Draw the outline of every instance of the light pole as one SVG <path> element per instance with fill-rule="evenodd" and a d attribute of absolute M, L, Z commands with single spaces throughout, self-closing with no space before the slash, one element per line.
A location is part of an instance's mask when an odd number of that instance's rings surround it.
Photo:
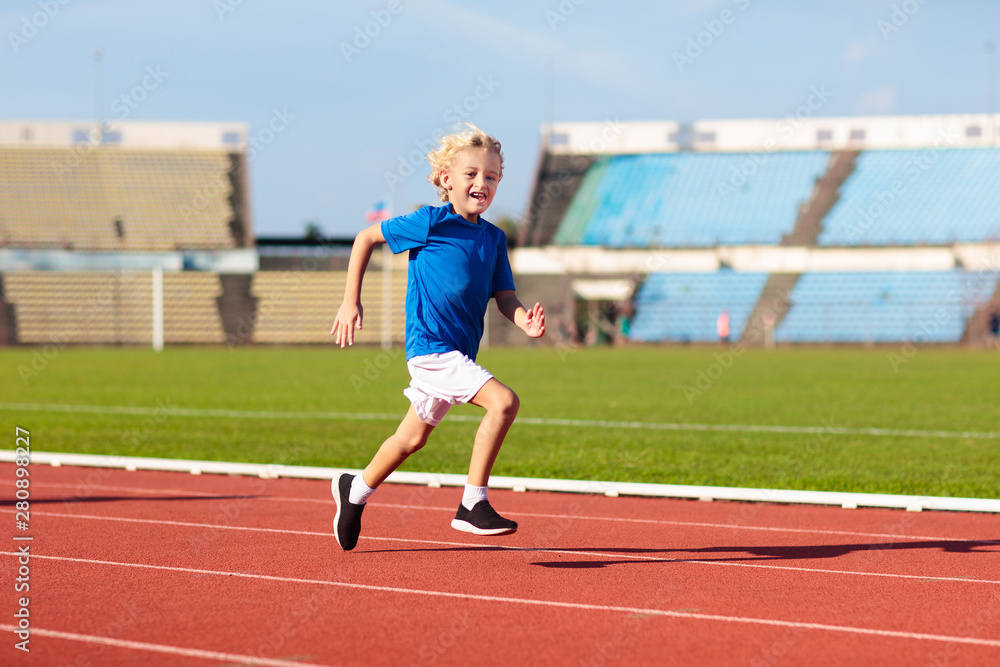
<path fill-rule="evenodd" d="M 985 42 L 985 55 L 986 59 L 985 68 L 986 115 L 989 128 L 989 140 L 991 144 L 995 144 L 997 137 L 997 124 L 994 116 L 995 86 L 997 74 L 996 69 L 996 40 L 990 39 Z"/>
<path fill-rule="evenodd" d="M 103 111 L 102 107 L 103 69 L 103 50 L 99 47 L 94 50 L 93 56 L 95 68 L 94 107 L 94 114 L 97 136 L 97 142 L 100 142 L 102 137 L 102 119 Z"/>

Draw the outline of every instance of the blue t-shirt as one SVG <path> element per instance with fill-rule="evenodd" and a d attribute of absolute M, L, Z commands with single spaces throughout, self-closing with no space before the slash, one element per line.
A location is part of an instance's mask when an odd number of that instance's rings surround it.
<path fill-rule="evenodd" d="M 444 353 L 457 350 L 475 360 L 483 333 L 485 313 L 492 295 L 495 291 L 515 289 L 507 252 L 505 232 L 480 217 L 480 224 L 473 224 L 454 212 L 450 204 L 439 207 L 426 206 L 412 213 L 381 222 L 381 230 L 393 254 L 409 250 L 408 280 L 406 299 L 406 358 L 435 353 Z"/>

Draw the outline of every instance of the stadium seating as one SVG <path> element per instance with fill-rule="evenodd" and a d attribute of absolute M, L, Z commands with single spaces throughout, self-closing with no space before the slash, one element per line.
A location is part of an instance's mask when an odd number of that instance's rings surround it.
<path fill-rule="evenodd" d="M 825 172 L 829 157 L 827 151 L 787 151 L 768 153 L 679 153 L 614 156 L 597 160 L 584 178 L 556 234 L 555 243 L 563 245 L 600 245 L 611 247 L 702 247 L 719 245 L 776 244 L 793 228 L 801 203 L 809 198 L 816 180 Z"/>
<path fill-rule="evenodd" d="M 776 330 L 776 340 L 787 342 L 890 342 L 907 341 L 936 342 L 959 342 L 968 319 L 977 307 L 989 299 L 997 287 L 998 273 L 956 271 L 941 272 L 885 272 L 809 273 L 802 276 L 791 293 L 791 308 Z"/>
<path fill-rule="evenodd" d="M 346 286 L 346 272 L 265 271 L 254 274 L 251 292 L 258 302 L 252 340 L 257 343 L 332 343 L 330 332 Z M 381 327 L 375 324 L 381 322 L 382 272 L 370 271 L 365 278 L 365 328 L 355 332 L 355 343 L 380 343 L 382 335 Z M 392 340 L 398 341 L 404 338 L 405 316 L 406 271 L 395 271 L 392 278 Z"/>
<path fill-rule="evenodd" d="M 234 217 L 230 171 L 232 163 L 229 153 L 218 150 L 141 150 L 116 147 L 54 148 L 30 148 L 2 147 L 0 157 L 0 246 L 27 248 L 63 248 L 118 251 L 127 250 L 222 249 L 236 246 L 230 224 Z"/>
<path fill-rule="evenodd" d="M 3 273 L 5 300 L 13 305 L 16 311 L 17 339 L 20 343 L 39 344 L 149 344 L 152 340 L 152 278 L 150 272 L 98 272 L 12 271 Z M 168 343 L 222 343 L 225 339 L 216 301 L 221 292 L 219 276 L 213 273 L 185 272 L 164 274 L 164 340 Z"/>
<path fill-rule="evenodd" d="M 648 276 L 635 298 L 635 316 L 629 336 L 632 341 L 653 342 L 668 341 L 681 342 L 718 341 L 716 327 L 717 318 L 722 311 L 728 311 L 733 340 L 738 339 L 768 277 L 766 273 L 736 273 L 729 270 L 713 273 L 653 273 Z"/>
<path fill-rule="evenodd" d="M 1000 238 L 1000 188 L 997 183 L 997 175 L 1000 171 L 1000 148 L 956 148 L 951 149 L 895 150 L 872 150 L 862 152 L 857 160 L 855 170 L 842 189 L 840 199 L 825 219 L 818 243 L 825 246 L 890 245 L 945 245 L 957 242 L 981 242 Z"/>

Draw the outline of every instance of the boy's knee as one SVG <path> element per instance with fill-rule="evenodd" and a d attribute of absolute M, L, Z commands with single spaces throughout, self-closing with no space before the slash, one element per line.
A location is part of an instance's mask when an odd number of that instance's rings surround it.
<path fill-rule="evenodd" d="M 412 454 L 421 449 L 427 443 L 427 437 L 413 434 L 404 434 L 396 433 L 396 443 L 399 450 L 407 456 Z"/>
<path fill-rule="evenodd" d="M 520 404 L 520 400 L 515 392 L 507 390 L 502 396 L 498 398 L 494 408 L 495 411 L 510 419 L 516 418 Z"/>

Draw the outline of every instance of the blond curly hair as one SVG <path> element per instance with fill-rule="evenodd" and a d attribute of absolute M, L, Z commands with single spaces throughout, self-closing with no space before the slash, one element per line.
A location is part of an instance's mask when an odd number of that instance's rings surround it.
<path fill-rule="evenodd" d="M 500 175 L 502 179 L 503 167 L 503 156 L 500 142 L 495 138 L 471 123 L 464 123 L 469 130 L 442 137 L 439 142 L 439 147 L 428 154 L 427 159 L 431 167 L 431 173 L 426 179 L 436 187 L 439 198 L 443 202 L 448 202 L 448 191 L 442 186 L 442 175 L 448 168 L 455 155 L 466 148 L 475 148 L 493 152 L 498 156 L 500 163 Z"/>

